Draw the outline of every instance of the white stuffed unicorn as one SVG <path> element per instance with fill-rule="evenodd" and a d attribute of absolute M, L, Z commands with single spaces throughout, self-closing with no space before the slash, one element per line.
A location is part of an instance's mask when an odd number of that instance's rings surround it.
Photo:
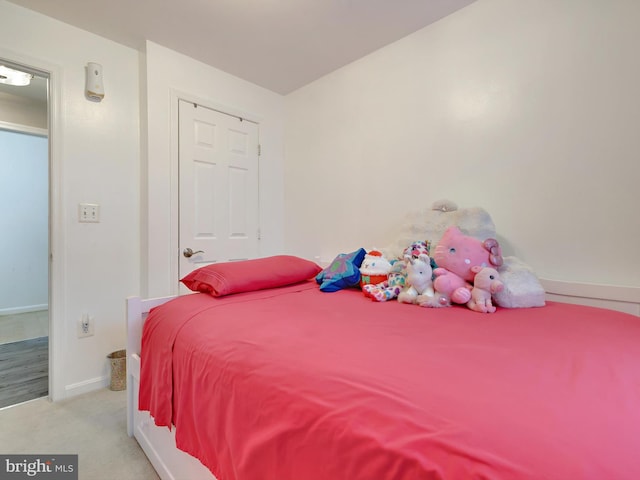
<path fill-rule="evenodd" d="M 432 278 L 433 272 L 430 257 L 423 253 L 416 258 L 410 255 L 405 256 L 407 263 L 407 274 L 406 285 L 402 292 L 398 295 L 398 301 L 402 303 L 418 303 L 418 297 L 435 297 Z"/>

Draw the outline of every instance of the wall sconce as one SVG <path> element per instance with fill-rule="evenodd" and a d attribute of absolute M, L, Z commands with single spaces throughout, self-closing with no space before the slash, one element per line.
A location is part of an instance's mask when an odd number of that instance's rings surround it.
<path fill-rule="evenodd" d="M 105 97 L 102 70 L 102 65 L 93 62 L 89 62 L 86 67 L 86 98 L 93 101 L 99 102 Z"/>
<path fill-rule="evenodd" d="M 25 86 L 29 85 L 33 76 L 32 74 L 24 72 L 7 67 L 3 65 L 0 65 L 0 83 L 16 86 Z"/>

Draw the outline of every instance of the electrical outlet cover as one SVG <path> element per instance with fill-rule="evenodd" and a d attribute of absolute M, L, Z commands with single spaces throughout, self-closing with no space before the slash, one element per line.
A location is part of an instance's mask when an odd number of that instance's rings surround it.
<path fill-rule="evenodd" d="M 94 334 L 94 318 L 86 314 L 85 314 L 78 320 L 77 329 L 77 334 L 78 338 L 83 338 L 95 335 Z"/>

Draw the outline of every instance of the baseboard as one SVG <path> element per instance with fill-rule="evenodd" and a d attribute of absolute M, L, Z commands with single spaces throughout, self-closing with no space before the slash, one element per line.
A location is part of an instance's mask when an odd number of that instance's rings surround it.
<path fill-rule="evenodd" d="M 68 385 L 65 386 L 65 398 L 71 397 L 98 390 L 104 388 L 108 387 L 110 383 L 110 378 L 107 374 L 107 376 L 103 376 Z"/>
<path fill-rule="evenodd" d="M 48 308 L 48 304 L 42 304 L 38 305 L 33 305 L 17 307 L 0 309 L 0 316 L 9 315 L 14 315 L 18 314 L 35 312 L 47 310 Z"/>
<path fill-rule="evenodd" d="M 600 284 L 596 284 L 569 282 L 547 279 L 539 279 L 546 292 L 546 300 L 578 304 L 611 309 L 632 314 L 640 317 L 640 287 L 632 287 Z"/>

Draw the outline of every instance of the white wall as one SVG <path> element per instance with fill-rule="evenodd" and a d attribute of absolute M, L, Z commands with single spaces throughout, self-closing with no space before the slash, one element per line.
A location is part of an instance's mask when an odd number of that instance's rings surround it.
<path fill-rule="evenodd" d="M 124 301 L 125 296 L 139 293 L 140 275 L 139 238 L 139 167 L 139 114 L 138 53 L 134 50 L 1 0 L 0 2 L 0 57 L 52 71 L 55 112 L 51 138 L 53 153 L 53 269 L 55 273 L 52 303 L 54 311 L 54 357 L 59 360 L 55 366 L 53 392 L 55 399 L 107 384 L 109 371 L 105 355 L 124 346 L 126 337 Z M 88 102 L 84 96 L 85 65 L 89 60 L 103 64 L 106 95 L 101 103 Z M 99 203 L 101 207 L 101 222 L 97 224 L 80 224 L 77 220 L 79 202 Z M 76 338 L 76 325 L 84 312 L 95 317 L 95 336 L 83 339 Z"/>
<path fill-rule="evenodd" d="M 217 106 L 224 111 L 242 114 L 259 122 L 259 133 L 262 152 L 260 159 L 260 180 L 261 256 L 282 253 L 284 224 L 283 213 L 283 120 L 284 100 L 282 96 L 262 88 L 151 42 L 147 42 L 146 52 L 147 106 L 146 120 L 148 135 L 145 147 L 148 161 L 143 167 L 143 177 L 148 179 L 143 191 L 143 208 L 146 208 L 147 228 L 143 241 L 143 262 L 146 268 L 143 289 L 146 295 L 153 297 L 177 293 L 178 281 L 177 269 L 179 250 L 177 243 L 177 160 L 174 153 L 176 146 L 170 128 L 175 119 L 172 115 L 172 97 L 176 92 L 200 103 Z"/>
<path fill-rule="evenodd" d="M 46 137 L 9 131 L 0 129 L 0 273 L 0 315 L 14 313 L 43 310 L 48 308 L 48 222 L 49 218 L 48 197 L 48 141 Z"/>
<path fill-rule="evenodd" d="M 550 279 L 634 286 L 640 286 L 640 224 L 637 211 L 640 201 L 638 152 L 640 148 L 640 56 L 636 50 L 640 42 L 640 2 L 633 0 L 541 0 L 517 3 L 511 0 L 481 0 L 416 33 L 343 68 L 287 96 L 285 160 L 286 248 L 305 256 L 319 255 L 330 260 L 335 254 L 361 247 L 382 246 L 391 240 L 405 212 L 430 206 L 435 199 L 450 198 L 462 206 L 482 206 L 492 214 L 504 249 L 532 265 L 540 276 Z"/>
<path fill-rule="evenodd" d="M 22 125 L 43 129 L 47 129 L 47 104 L 35 99 L 14 95 L 4 92 L 0 92 L 0 122 L 4 122 Z"/>

